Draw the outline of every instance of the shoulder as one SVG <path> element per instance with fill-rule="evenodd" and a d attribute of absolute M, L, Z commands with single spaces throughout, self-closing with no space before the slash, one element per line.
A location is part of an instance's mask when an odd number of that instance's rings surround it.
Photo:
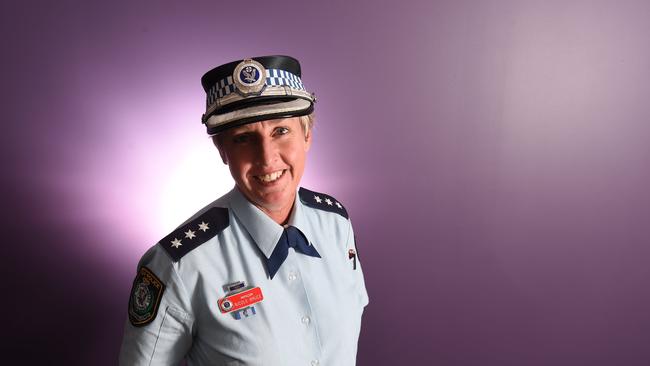
<path fill-rule="evenodd" d="M 323 193 L 314 191 L 301 187 L 298 192 L 299 198 L 304 205 L 318 210 L 335 213 L 342 216 L 347 219 L 350 219 L 346 209 L 340 201 L 330 195 Z"/>
<path fill-rule="evenodd" d="M 164 250 L 174 262 L 178 261 L 184 256 L 190 252 L 208 241 L 217 235 L 229 226 L 229 208 L 213 206 L 202 210 L 182 225 L 159 241 L 157 245 Z"/>
<path fill-rule="evenodd" d="M 186 255 L 195 249 L 211 240 L 224 230 L 230 226 L 229 209 L 232 190 L 215 200 L 198 211 L 182 224 L 173 231 L 160 240 L 154 247 L 160 249 L 168 255 L 172 262 L 177 262 Z"/>

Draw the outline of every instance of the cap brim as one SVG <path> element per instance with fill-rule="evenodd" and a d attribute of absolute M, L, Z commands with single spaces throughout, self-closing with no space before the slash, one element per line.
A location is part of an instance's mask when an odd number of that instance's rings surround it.
<path fill-rule="evenodd" d="M 220 114 L 214 114 L 207 119 L 206 124 L 208 134 L 216 134 L 228 129 L 250 123 L 266 120 L 307 115 L 313 111 L 313 103 L 307 99 L 297 98 L 293 100 L 275 103 L 271 104 L 255 105 Z"/>

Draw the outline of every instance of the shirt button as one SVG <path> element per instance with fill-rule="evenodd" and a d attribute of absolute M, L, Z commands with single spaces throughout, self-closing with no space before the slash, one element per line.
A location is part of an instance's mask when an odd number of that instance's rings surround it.
<path fill-rule="evenodd" d="M 309 324 L 310 320 L 311 319 L 307 316 L 303 316 L 301 320 L 302 323 L 305 324 Z"/>
<path fill-rule="evenodd" d="M 319 361 L 317 360 L 312 360 L 311 363 L 312 366 L 317 366 L 319 365 Z"/>
<path fill-rule="evenodd" d="M 290 272 L 288 278 L 291 281 L 293 281 L 297 279 L 297 275 L 293 272 Z"/>

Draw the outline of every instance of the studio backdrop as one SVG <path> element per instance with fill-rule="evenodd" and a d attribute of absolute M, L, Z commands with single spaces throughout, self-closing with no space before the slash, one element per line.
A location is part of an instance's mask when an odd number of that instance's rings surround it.
<path fill-rule="evenodd" d="M 3 280 L 3 361 L 22 364 L 115 365 L 121 340 L 130 289 L 139 256 L 197 210 L 232 188 L 233 182 L 199 120 L 205 104 L 199 77 L 212 67 L 240 58 L 285 53 L 301 60 L 304 83 L 317 94 L 315 136 L 302 186 L 336 196 L 351 215 L 370 300 L 364 315 L 358 354 L 358 365 L 543 365 L 638 366 L 650 364 L 650 194 L 650 102 L 650 3 L 643 1 L 278 1 L 61 1 L 4 2 L 1 6 L 2 72 L 2 104 Z"/>

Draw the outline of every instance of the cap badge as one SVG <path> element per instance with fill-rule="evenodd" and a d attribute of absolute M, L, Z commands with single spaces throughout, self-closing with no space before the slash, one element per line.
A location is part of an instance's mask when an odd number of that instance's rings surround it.
<path fill-rule="evenodd" d="M 236 92 L 237 92 L 243 96 L 258 95 L 265 89 L 266 73 L 265 67 L 260 63 L 251 59 L 246 59 L 239 63 L 236 67 L 233 73 L 233 78 Z"/>

